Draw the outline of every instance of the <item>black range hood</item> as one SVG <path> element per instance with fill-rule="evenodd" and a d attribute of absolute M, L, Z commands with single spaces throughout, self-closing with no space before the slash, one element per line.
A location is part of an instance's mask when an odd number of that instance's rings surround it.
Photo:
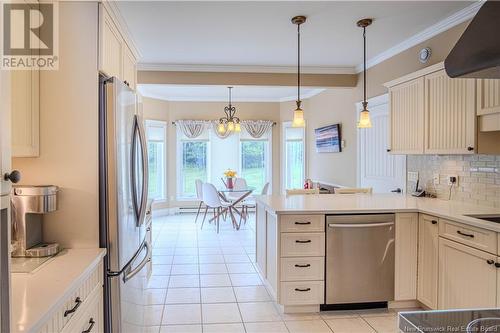
<path fill-rule="evenodd" d="M 445 61 L 445 67 L 447 74 L 451 77 L 481 78 L 500 79 L 500 1 L 494 0 L 490 0 L 485 2 L 464 32 L 448 56 Z"/>

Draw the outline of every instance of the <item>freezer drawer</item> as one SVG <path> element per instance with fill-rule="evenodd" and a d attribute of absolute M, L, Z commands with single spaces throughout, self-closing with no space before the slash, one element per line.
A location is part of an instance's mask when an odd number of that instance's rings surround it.
<path fill-rule="evenodd" d="M 382 302 L 394 300 L 394 214 L 370 214 L 368 215 L 349 215 L 327 216 L 326 269 L 326 304 L 362 303 L 369 302 Z"/>

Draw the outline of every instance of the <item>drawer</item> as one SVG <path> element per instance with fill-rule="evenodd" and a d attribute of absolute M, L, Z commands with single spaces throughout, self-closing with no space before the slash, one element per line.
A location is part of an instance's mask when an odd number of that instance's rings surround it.
<path fill-rule="evenodd" d="M 324 304 L 324 281 L 305 281 L 303 282 L 281 282 L 280 289 L 280 304 L 285 305 L 301 305 Z"/>
<path fill-rule="evenodd" d="M 324 280 L 324 257 L 305 257 L 301 258 L 285 258 L 281 259 L 281 272 L 280 276 L 282 281 L 297 281 L 320 280 Z"/>
<path fill-rule="evenodd" d="M 325 215 L 281 215 L 280 218 L 280 224 L 281 232 L 325 232 Z"/>
<path fill-rule="evenodd" d="M 85 306 L 79 316 L 74 318 L 67 326 L 64 331 L 64 333 L 80 332 L 101 333 L 103 332 L 104 323 L 103 320 L 103 312 L 102 297 L 103 299 L 102 287 L 97 289 L 93 292 L 91 297 L 87 300 Z"/>
<path fill-rule="evenodd" d="M 325 255 L 325 233 L 281 233 L 281 257 L 298 257 L 321 256 Z"/>
<path fill-rule="evenodd" d="M 490 253 L 497 254 L 497 233 L 492 231 L 467 225 L 444 219 L 439 219 L 439 235 L 449 239 Z"/>
<path fill-rule="evenodd" d="M 79 317 L 88 302 L 87 301 L 92 292 L 96 290 L 99 285 L 102 290 L 103 280 L 103 266 L 101 262 L 90 274 L 75 291 L 73 291 L 63 304 L 42 327 L 38 332 L 61 332 L 70 323 L 74 321 L 71 319 Z"/>

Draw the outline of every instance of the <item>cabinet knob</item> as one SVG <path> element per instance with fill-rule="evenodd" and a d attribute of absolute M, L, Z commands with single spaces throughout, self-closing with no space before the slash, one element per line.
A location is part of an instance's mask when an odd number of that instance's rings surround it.
<path fill-rule="evenodd" d="M 387 152 L 391 152 L 391 149 L 386 149 Z"/>
<path fill-rule="evenodd" d="M 468 151 L 473 151 L 474 149 L 474 147 L 470 146 L 468 147 L 467 148 Z"/>
<path fill-rule="evenodd" d="M 494 260 L 490 259 L 489 258 L 486 262 L 490 265 L 493 265 L 495 263 Z"/>
<path fill-rule="evenodd" d="M 436 224 L 439 223 L 435 220 L 432 220 L 431 222 L 432 224 Z"/>
<path fill-rule="evenodd" d="M 10 181 L 13 183 L 18 183 L 21 179 L 21 173 L 17 170 L 13 170 L 13 171 L 9 173 L 5 173 L 3 178 L 4 178 L 5 181 Z"/>

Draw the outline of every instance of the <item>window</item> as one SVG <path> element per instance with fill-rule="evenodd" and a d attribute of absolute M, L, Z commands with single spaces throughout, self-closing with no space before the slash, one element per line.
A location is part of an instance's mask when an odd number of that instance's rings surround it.
<path fill-rule="evenodd" d="M 254 194 L 260 194 L 265 184 L 271 180 L 272 165 L 270 142 L 272 142 L 272 136 L 271 131 L 258 139 L 252 138 L 244 129 L 240 134 L 240 176 L 246 180 L 248 186 L 255 188 Z"/>
<path fill-rule="evenodd" d="M 283 146 L 284 162 L 282 166 L 283 182 L 284 186 L 283 190 L 297 188 L 302 188 L 305 177 L 305 132 L 303 128 L 291 128 L 291 122 L 285 122 L 283 125 Z"/>
<path fill-rule="evenodd" d="M 148 191 L 148 197 L 157 201 L 166 200 L 166 165 L 165 161 L 166 157 L 166 123 L 162 121 L 146 120 L 146 130 L 148 153 L 149 184 Z"/>
<path fill-rule="evenodd" d="M 195 179 L 201 179 L 204 183 L 208 181 L 207 163 L 208 141 L 182 141 L 182 152 L 181 183 L 181 197 L 190 198 L 196 197 Z"/>

